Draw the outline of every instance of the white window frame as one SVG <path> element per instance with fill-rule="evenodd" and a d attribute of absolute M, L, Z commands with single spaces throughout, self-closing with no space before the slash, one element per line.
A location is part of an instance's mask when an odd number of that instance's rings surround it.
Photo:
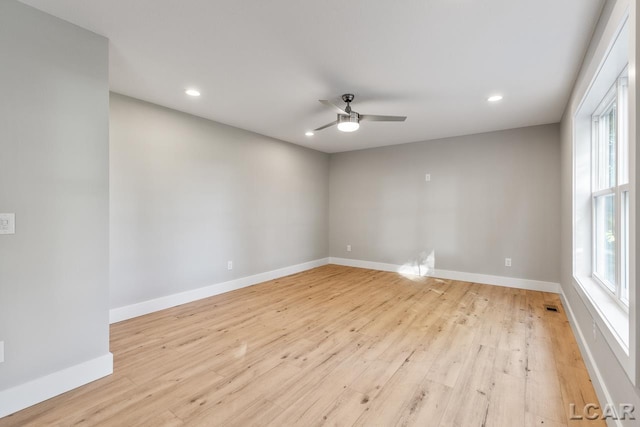
<path fill-rule="evenodd" d="M 579 76 L 569 105 L 568 132 L 572 140 L 572 218 L 571 222 L 572 236 L 572 289 L 585 305 L 586 311 L 575 315 L 579 334 L 585 345 L 591 347 L 587 341 L 604 341 L 634 385 L 640 388 L 640 340 L 639 313 L 636 261 L 636 216 L 636 138 L 638 134 L 636 116 L 636 94 L 637 80 L 635 70 L 636 58 L 635 54 L 636 38 L 635 22 L 629 18 L 629 10 L 623 3 L 616 3 L 614 11 L 606 24 L 603 35 L 595 48 L 594 55 Z M 592 116 L 627 65 L 629 69 L 628 93 L 629 97 L 629 242 L 629 305 L 628 310 L 619 304 L 613 294 L 595 280 L 592 273 L 593 266 L 592 253 L 593 238 L 592 213 L 592 167 Z M 589 316 L 593 325 L 593 337 L 589 322 Z M 564 298 L 573 298 L 569 292 Z"/>
<path fill-rule="evenodd" d="M 592 183 L 591 203 L 592 207 L 592 264 L 592 277 L 612 298 L 617 304 L 628 313 L 629 307 L 629 301 L 623 297 L 623 286 L 629 287 L 628 276 L 629 253 L 628 242 L 629 238 L 628 234 L 629 230 L 623 230 L 623 224 L 629 224 L 628 209 L 624 213 L 623 204 L 623 194 L 627 194 L 627 203 L 629 203 L 630 186 L 629 181 L 629 152 L 628 129 L 629 125 L 628 104 L 628 67 L 626 67 L 602 100 L 592 115 L 592 170 L 591 174 Z M 610 194 L 614 195 L 615 239 L 615 283 L 611 283 L 597 272 L 597 223 L 596 219 L 597 199 Z M 602 189 L 600 179 L 602 175 L 600 169 L 601 163 L 602 147 L 601 140 L 609 138 L 605 131 L 600 124 L 602 116 L 612 108 L 615 103 L 616 109 L 616 136 L 615 183 Z"/>

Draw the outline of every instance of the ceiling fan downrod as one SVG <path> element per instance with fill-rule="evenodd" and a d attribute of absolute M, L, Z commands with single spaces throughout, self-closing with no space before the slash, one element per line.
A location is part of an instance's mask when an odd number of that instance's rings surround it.
<path fill-rule="evenodd" d="M 342 99 L 347 105 L 345 109 L 345 113 L 346 111 L 349 115 L 351 113 L 351 109 L 350 104 L 353 100 L 355 96 L 354 94 L 343 94 L 342 97 Z"/>

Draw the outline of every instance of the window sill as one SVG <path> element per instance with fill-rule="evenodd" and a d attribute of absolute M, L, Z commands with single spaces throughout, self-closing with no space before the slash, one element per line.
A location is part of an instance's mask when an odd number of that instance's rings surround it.
<path fill-rule="evenodd" d="M 599 327 L 602 334 L 619 359 L 627 359 L 619 361 L 625 365 L 629 357 L 629 314 L 607 291 L 592 278 L 587 276 L 574 276 L 578 293 L 584 301 Z M 621 349 L 625 354 L 620 354 Z"/>

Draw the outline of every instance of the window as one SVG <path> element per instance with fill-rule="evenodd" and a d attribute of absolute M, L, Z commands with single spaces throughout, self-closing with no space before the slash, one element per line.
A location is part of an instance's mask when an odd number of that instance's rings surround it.
<path fill-rule="evenodd" d="M 636 227 L 635 158 L 635 139 L 629 136 L 635 122 L 634 105 L 629 105 L 628 77 L 631 67 L 629 54 L 632 50 L 628 15 L 621 5 L 616 19 L 612 18 L 606 25 L 611 36 L 597 46 L 599 53 L 588 66 L 588 73 L 580 77 L 576 86 L 576 98 L 572 99 L 571 111 L 572 161 L 572 272 L 573 288 L 584 304 L 596 328 L 594 339 L 601 336 L 631 380 L 636 381 L 637 336 L 634 321 L 637 316 L 637 308 L 629 299 L 638 283 L 630 276 L 634 271 L 635 250 L 637 236 Z"/>
<path fill-rule="evenodd" d="M 592 275 L 596 282 L 612 294 L 619 303 L 628 308 L 629 302 L 629 282 L 628 278 L 629 250 L 629 162 L 627 69 L 625 69 L 594 111 L 592 118 L 592 193 L 592 234 L 593 238 L 592 251 Z"/>

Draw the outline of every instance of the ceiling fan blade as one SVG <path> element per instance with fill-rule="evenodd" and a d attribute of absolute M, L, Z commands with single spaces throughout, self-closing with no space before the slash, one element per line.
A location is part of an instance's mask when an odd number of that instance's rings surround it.
<path fill-rule="evenodd" d="M 327 100 L 319 100 L 322 104 L 334 110 L 336 113 L 344 115 L 348 115 L 348 113 L 344 110 Z"/>
<path fill-rule="evenodd" d="M 405 116 L 396 116 L 374 115 L 370 115 L 360 114 L 359 118 L 361 119 L 359 120 L 378 121 L 405 121 L 407 117 Z"/>
<path fill-rule="evenodd" d="M 335 121 L 320 127 L 316 129 L 313 130 L 315 131 L 319 131 L 332 126 L 336 125 L 338 122 L 337 120 Z"/>

